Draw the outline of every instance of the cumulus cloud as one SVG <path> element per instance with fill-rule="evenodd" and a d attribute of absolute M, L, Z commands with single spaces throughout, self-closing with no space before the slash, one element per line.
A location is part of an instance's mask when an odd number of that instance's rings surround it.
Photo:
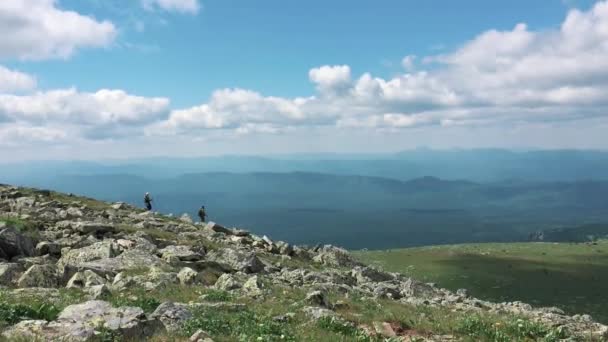
<path fill-rule="evenodd" d="M 13 123 L 9 124 L 0 124 L 0 145 L 4 145 L 13 146 L 22 145 L 25 143 L 55 143 L 64 139 L 68 136 L 67 135 L 64 129 L 42 126 L 34 126 L 23 124 L 18 124 Z"/>
<path fill-rule="evenodd" d="M 406 55 L 402 60 L 402 64 L 403 68 L 407 71 L 410 71 L 414 69 L 415 68 L 415 64 L 416 56 L 414 55 Z"/>
<path fill-rule="evenodd" d="M 6 68 L 0 65 L 0 93 L 9 92 L 17 92 L 22 91 L 31 90 L 35 88 L 37 83 L 35 77 L 28 74 Z"/>
<path fill-rule="evenodd" d="M 267 132 L 278 131 L 280 127 L 292 127 L 300 125 L 335 125 L 339 127 L 399 129 L 423 126 L 489 125 L 494 123 L 523 122 L 546 122 L 608 117 L 608 53 L 608 1 L 600 1 L 587 11 L 570 10 L 558 30 L 531 31 L 525 23 L 515 24 L 511 31 L 489 30 L 480 34 L 450 53 L 424 57 L 425 61 L 436 64 L 431 69 L 414 71 L 415 56 L 406 56 L 401 62 L 406 71 L 391 78 L 376 77 L 367 72 L 353 80 L 349 65 L 323 66 L 309 70 L 309 78 L 318 92 L 313 96 L 305 98 L 287 98 L 265 97 L 256 92 L 245 90 L 225 90 L 216 92 L 209 102 L 196 107 L 173 111 L 167 120 L 159 124 L 167 132 L 185 132 L 203 129 L 233 128 L 245 132 L 250 131 L 245 127 L 271 127 Z"/>
<path fill-rule="evenodd" d="M 201 6 L 198 0 L 142 0 L 142 3 L 145 9 L 149 10 L 153 10 L 156 8 L 171 12 L 195 14 L 199 12 L 201 8 Z"/>
<path fill-rule="evenodd" d="M 169 100 L 165 98 L 150 98 L 131 95 L 121 90 L 111 90 L 103 89 L 93 93 L 80 92 L 75 89 L 60 89 L 62 90 L 43 91 L 25 95 L 18 95 L 4 94 L 0 95 L 0 116 L 6 122 L 19 124 L 23 131 L 27 127 L 55 127 L 64 131 L 69 136 L 81 135 L 87 138 L 96 139 L 117 137 L 132 134 L 142 135 L 142 127 L 147 124 L 162 119 L 168 114 Z"/>
<path fill-rule="evenodd" d="M 351 71 L 349 66 L 345 65 L 341 65 L 339 66 L 323 66 L 318 68 L 314 68 L 309 71 L 309 79 L 316 84 L 318 91 L 324 94 L 332 94 L 348 88 L 351 82 Z"/>
<path fill-rule="evenodd" d="M 90 47 L 104 47 L 109 45 L 114 39 L 117 33 L 115 26 L 110 21 L 99 21 L 94 18 L 71 11 L 59 9 L 57 0 L 12 0 L 8 1 L 0 1 L 0 33 L 0 59 L 12 58 L 36 60 L 52 58 L 68 58 L 79 48 Z"/>

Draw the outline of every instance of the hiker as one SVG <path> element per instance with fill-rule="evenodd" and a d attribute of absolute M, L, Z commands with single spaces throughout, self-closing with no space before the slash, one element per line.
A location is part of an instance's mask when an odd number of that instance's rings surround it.
<path fill-rule="evenodd" d="M 144 198 L 144 202 L 146 207 L 148 211 L 150 211 L 152 210 L 152 206 L 151 204 L 152 200 L 150 194 L 147 192 L 146 191 Z"/>
<path fill-rule="evenodd" d="M 206 217 L 207 215 L 205 210 L 205 206 L 201 206 L 201 207 L 198 212 L 198 215 L 202 223 L 206 222 Z"/>

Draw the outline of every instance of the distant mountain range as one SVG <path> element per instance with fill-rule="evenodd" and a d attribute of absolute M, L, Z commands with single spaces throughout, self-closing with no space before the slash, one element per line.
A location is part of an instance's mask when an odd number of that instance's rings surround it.
<path fill-rule="evenodd" d="M 494 182 L 508 180 L 543 182 L 553 181 L 608 180 L 608 151 L 556 150 L 519 152 L 497 149 L 451 150 L 437 150 L 419 149 L 393 154 L 367 154 L 363 155 L 347 154 L 286 155 L 269 157 L 243 156 L 231 156 L 188 158 L 153 158 L 134 160 L 113 160 L 99 162 L 77 161 L 55 161 L 15 163 L 0 165 L 0 179 L 15 182 L 26 182 L 43 177 L 51 178 L 59 174 L 128 174 L 144 176 L 148 178 L 170 178 L 189 173 L 224 172 L 244 173 L 259 172 L 273 172 L 277 173 L 300 172 L 369 176 L 406 180 L 428 176 L 452 180 L 464 179 L 476 182 Z"/>
<path fill-rule="evenodd" d="M 184 174 L 180 176 L 154 179 L 131 174 L 56 175 L 52 177 L 43 177 L 19 184 L 81 194 L 110 201 L 124 201 L 141 206 L 144 192 L 152 192 L 155 210 L 173 214 L 189 213 L 193 218 L 200 205 L 206 205 L 210 219 L 231 226 L 236 226 L 296 243 L 331 243 L 351 248 L 364 248 L 377 249 L 433 244 L 487 241 L 525 241 L 534 231 L 586 224 L 608 222 L 608 207 L 605 199 L 608 192 L 608 180 L 587 180 L 551 182 L 525 181 L 476 182 L 465 180 L 445 180 L 432 176 L 428 176 L 405 181 L 391 178 L 299 172 L 279 173 L 260 172 L 248 173 L 212 172 Z"/>

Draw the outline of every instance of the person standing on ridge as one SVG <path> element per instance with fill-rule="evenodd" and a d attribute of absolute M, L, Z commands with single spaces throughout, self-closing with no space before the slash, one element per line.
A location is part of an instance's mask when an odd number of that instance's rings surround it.
<path fill-rule="evenodd" d="M 152 210 L 152 206 L 151 204 L 152 200 L 150 194 L 147 192 L 146 191 L 144 198 L 144 202 L 146 207 L 148 211 L 150 211 Z"/>
<path fill-rule="evenodd" d="M 206 219 L 207 215 L 205 210 L 205 206 L 201 206 L 201 207 L 198 212 L 198 215 L 202 223 L 206 222 Z"/>

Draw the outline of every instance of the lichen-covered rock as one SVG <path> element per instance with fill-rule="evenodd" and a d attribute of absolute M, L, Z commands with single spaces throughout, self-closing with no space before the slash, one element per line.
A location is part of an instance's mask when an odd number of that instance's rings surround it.
<path fill-rule="evenodd" d="M 46 241 L 42 241 L 37 244 L 35 248 L 38 255 L 51 255 L 57 257 L 61 255 L 61 251 L 62 247 L 60 244 L 52 242 Z"/>
<path fill-rule="evenodd" d="M 16 229 L 0 221 L 0 258 L 8 260 L 18 256 L 31 256 L 35 255 L 35 241 L 30 237 L 20 232 Z"/>
<path fill-rule="evenodd" d="M 115 232 L 115 226 L 111 224 L 104 223 L 98 222 L 77 222 L 74 226 L 75 229 L 82 234 L 101 234 L 109 232 Z"/>
<path fill-rule="evenodd" d="M 18 274 L 23 271 L 23 267 L 17 263 L 0 263 L 0 285 L 8 286 L 12 285 L 17 275 Z"/>
<path fill-rule="evenodd" d="M 224 274 L 218 278 L 214 286 L 216 289 L 221 290 L 228 291 L 240 288 L 242 287 L 242 283 L 241 282 L 237 280 L 235 276 L 231 274 Z"/>
<path fill-rule="evenodd" d="M 180 216 L 179 220 L 185 223 L 192 224 L 193 222 L 192 218 L 186 213 L 185 213 Z"/>
<path fill-rule="evenodd" d="M 194 283 L 197 281 L 199 273 L 194 270 L 188 267 L 183 267 L 180 271 L 177 276 L 181 284 L 185 285 L 189 285 Z"/>
<path fill-rule="evenodd" d="M 356 266 L 351 272 L 351 276 L 356 279 L 357 284 L 363 284 L 371 282 L 381 282 L 395 279 L 394 276 L 389 273 L 385 272 L 370 267 L 366 267 Z"/>
<path fill-rule="evenodd" d="M 241 289 L 241 291 L 246 295 L 252 297 L 256 297 L 260 296 L 264 294 L 264 290 L 263 288 L 264 286 L 257 275 L 250 277 L 243 285 Z"/>
<path fill-rule="evenodd" d="M 119 253 L 113 240 L 104 240 L 82 248 L 72 249 L 66 253 L 58 260 L 57 265 L 60 273 L 70 276 L 83 266 L 87 262 L 114 257 Z"/>
<path fill-rule="evenodd" d="M 162 260 L 156 256 L 143 250 L 136 249 L 132 249 L 124 252 L 116 257 L 99 259 L 82 263 L 78 265 L 81 269 L 88 269 L 93 271 L 98 274 L 106 276 L 113 276 L 123 271 L 154 267 L 159 267 L 164 264 Z"/>
<path fill-rule="evenodd" d="M 154 312 L 150 316 L 150 318 L 159 320 L 164 326 L 167 331 L 171 332 L 175 332 L 180 330 L 184 322 L 192 317 L 192 313 L 191 309 L 188 304 L 169 302 L 164 302 L 158 306 Z"/>
<path fill-rule="evenodd" d="M 246 273 L 256 273 L 264 270 L 264 265 L 253 251 L 237 250 L 229 248 L 223 248 L 207 254 L 207 259 L 214 261 L 231 269 L 234 271 L 238 271 Z"/>
<path fill-rule="evenodd" d="M 172 245 L 164 248 L 158 251 L 162 256 L 163 260 L 171 260 L 173 257 L 180 261 L 195 261 L 199 260 L 203 258 L 203 253 L 193 251 L 189 246 L 177 245 Z"/>
<path fill-rule="evenodd" d="M 438 295 L 439 291 L 434 287 L 428 284 L 409 278 L 402 284 L 400 294 L 404 297 L 412 297 L 428 299 Z"/>
<path fill-rule="evenodd" d="M 86 287 L 86 291 L 89 295 L 89 299 L 96 300 L 105 298 L 111 295 L 111 292 L 108 286 L 104 284 L 100 284 L 102 285 L 94 285 L 87 288 Z"/>
<path fill-rule="evenodd" d="M 7 329 L 2 335 L 6 338 L 11 339 L 42 340 L 49 341 L 53 340 L 72 341 L 93 341 L 101 329 L 105 330 L 124 340 L 139 340 L 150 336 L 162 329 L 162 324 L 156 319 L 147 319 L 142 309 L 133 307 L 114 308 L 105 301 L 94 300 L 83 303 L 66 307 L 56 320 L 51 322 L 41 321 L 23 321 Z"/>
<path fill-rule="evenodd" d="M 326 245 L 319 250 L 317 255 L 313 257 L 313 261 L 325 265 L 335 267 L 352 267 L 361 264 L 358 262 L 344 249 L 329 245 Z"/>
<path fill-rule="evenodd" d="M 103 285 L 107 282 L 104 278 L 89 270 L 84 271 L 75 273 L 70 279 L 67 284 L 65 288 L 88 288 L 94 286 Z"/>
<path fill-rule="evenodd" d="M 33 265 L 18 279 L 17 284 L 18 287 L 47 287 L 49 288 L 58 286 L 59 282 L 59 278 L 55 267 L 51 265 Z"/>
<path fill-rule="evenodd" d="M 327 296 L 324 292 L 316 290 L 318 291 L 315 291 L 309 292 L 306 296 L 305 301 L 307 304 L 319 307 L 330 308 L 332 307 Z"/>

